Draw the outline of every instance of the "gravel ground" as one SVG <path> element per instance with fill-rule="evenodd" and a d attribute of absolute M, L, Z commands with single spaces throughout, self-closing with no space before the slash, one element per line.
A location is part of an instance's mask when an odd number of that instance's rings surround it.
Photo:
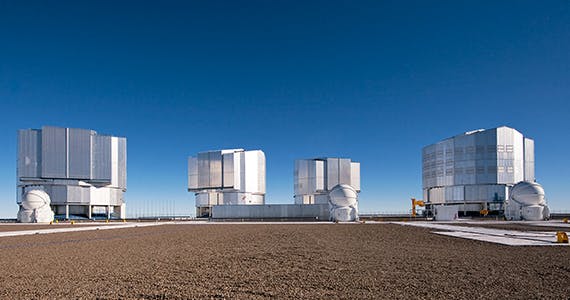
<path fill-rule="evenodd" d="M 325 299 L 338 298 L 351 299 L 394 298 L 398 299 L 469 298 L 548 298 L 565 299 L 570 297 L 570 247 L 512 247 L 430 234 L 428 229 L 390 224 L 334 225 L 216 225 L 166 225 L 152 227 L 0 238 L 0 298 L 42 298 L 112 299 L 121 298 L 155 299 L 222 298 L 312 298 Z"/>

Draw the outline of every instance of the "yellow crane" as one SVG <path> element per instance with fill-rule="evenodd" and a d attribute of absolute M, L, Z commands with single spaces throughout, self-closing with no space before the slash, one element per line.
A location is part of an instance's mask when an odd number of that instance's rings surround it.
<path fill-rule="evenodd" d="M 414 198 L 411 198 L 412 204 L 412 217 L 416 217 L 416 206 L 425 207 L 425 202 L 422 200 L 418 200 Z"/>

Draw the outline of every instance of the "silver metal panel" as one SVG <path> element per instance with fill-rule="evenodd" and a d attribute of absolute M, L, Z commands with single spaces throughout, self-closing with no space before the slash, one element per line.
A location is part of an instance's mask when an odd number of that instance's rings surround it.
<path fill-rule="evenodd" d="M 324 191 L 325 187 L 325 172 L 324 161 L 320 160 L 315 160 L 315 191 Z"/>
<path fill-rule="evenodd" d="M 422 182 L 423 188 L 430 188 L 436 186 L 436 177 L 435 166 L 436 156 L 435 158 L 436 152 L 436 145 L 435 144 L 424 147 L 422 150 Z"/>
<path fill-rule="evenodd" d="M 42 177 L 47 178 L 67 178 L 67 132 L 66 128 L 48 127 L 42 127 Z"/>
<path fill-rule="evenodd" d="M 244 183 L 245 189 L 242 187 L 241 191 L 251 193 L 265 193 L 265 154 L 261 151 L 244 151 L 245 163 L 244 165 L 245 169 L 245 185 Z"/>
<path fill-rule="evenodd" d="M 502 185 L 472 185 L 465 187 L 465 202 L 501 202 L 505 200 L 506 193 L 506 186 Z"/>
<path fill-rule="evenodd" d="M 222 158 L 223 162 L 223 187 L 226 188 L 232 188 L 234 185 L 234 153 L 225 153 L 227 154 L 223 154 Z"/>
<path fill-rule="evenodd" d="M 314 193 L 316 190 L 316 161 L 314 160 L 308 160 L 308 193 Z"/>
<path fill-rule="evenodd" d="M 352 187 L 356 189 L 356 191 L 360 191 L 360 163 L 356 162 L 351 162 L 351 176 L 350 183 Z"/>
<path fill-rule="evenodd" d="M 118 155 L 119 151 L 118 142 L 118 138 L 116 137 L 111 137 L 111 185 L 115 187 L 119 186 Z"/>
<path fill-rule="evenodd" d="M 239 153 L 243 153 L 243 150 L 238 152 L 234 153 L 233 158 L 233 189 L 238 190 L 242 190 L 243 184 L 242 186 L 241 179 L 241 171 L 242 171 L 241 167 L 242 155 Z"/>
<path fill-rule="evenodd" d="M 210 180 L 209 187 L 216 188 L 222 188 L 222 156 L 221 151 L 212 151 L 214 152 L 209 152 L 209 158 L 210 176 Z"/>
<path fill-rule="evenodd" d="M 294 191 L 295 195 L 300 195 L 309 194 L 309 180 L 308 176 L 309 168 L 309 164 L 310 160 L 301 160 L 295 160 L 294 177 Z"/>
<path fill-rule="evenodd" d="M 266 158 L 264 152 L 260 151 L 255 151 L 257 152 L 258 170 L 257 179 L 258 177 L 258 190 L 254 192 L 256 193 L 265 194 L 266 192 Z M 263 202 L 262 204 L 264 203 L 264 195 L 262 200 Z M 259 198 L 258 200 L 255 201 L 259 201 Z"/>
<path fill-rule="evenodd" d="M 209 153 L 207 152 L 201 152 L 203 153 L 198 153 L 197 160 L 198 158 L 198 187 L 201 188 L 207 188 L 211 187 L 210 182 L 210 166 Z"/>
<path fill-rule="evenodd" d="M 111 150 L 111 136 L 91 135 L 92 145 L 92 150 L 91 173 L 91 179 L 98 181 L 106 182 L 110 183 L 112 175 Z"/>
<path fill-rule="evenodd" d="M 525 137 L 524 142 L 524 180 L 527 181 L 531 181 L 531 182 L 535 181 L 535 169 L 534 165 L 535 161 L 534 148 L 534 140 Z"/>
<path fill-rule="evenodd" d="M 338 160 L 339 162 L 339 184 L 344 184 L 351 185 L 351 159 L 342 158 Z"/>
<path fill-rule="evenodd" d="M 118 187 L 122 189 L 126 189 L 127 185 L 127 147 L 126 138 L 118 138 Z"/>
<path fill-rule="evenodd" d="M 68 177 L 74 179 L 90 179 L 91 175 L 91 139 L 92 131 L 83 129 L 79 129 L 69 128 L 68 131 Z"/>
<path fill-rule="evenodd" d="M 198 189 L 198 162 L 197 157 L 189 157 L 188 160 L 188 189 L 189 189 L 193 190 Z"/>
<path fill-rule="evenodd" d="M 476 165 L 475 158 L 476 156 L 475 151 L 476 147 L 475 142 L 475 137 L 478 133 L 467 135 L 462 135 L 454 137 L 454 176 L 453 183 L 456 185 L 476 184 Z M 438 182 L 438 186 L 443 186 L 443 182 Z"/>
<path fill-rule="evenodd" d="M 27 178 L 37 178 L 41 176 L 41 131 L 37 130 L 18 130 L 18 155 L 17 174 L 18 178 L 26 177 Z"/>
<path fill-rule="evenodd" d="M 428 199 L 430 203 L 434 204 L 445 203 L 445 197 L 444 188 L 442 187 L 435 187 L 437 188 L 433 188 L 429 189 Z"/>
<path fill-rule="evenodd" d="M 465 186 L 447 186 L 449 187 L 445 187 L 445 202 L 463 202 L 465 198 L 464 199 L 465 194 L 464 189 L 465 191 Z"/>
<path fill-rule="evenodd" d="M 196 194 L 195 198 L 196 202 L 196 207 L 205 207 L 209 206 L 209 194 L 207 193 L 198 193 L 200 194 Z"/>
<path fill-rule="evenodd" d="M 327 177 L 326 175 L 327 183 L 327 190 L 332 190 L 335 186 L 339 184 L 339 159 L 337 158 L 327 158 L 326 161 L 326 169 Z"/>
<path fill-rule="evenodd" d="M 46 192 L 50 195 L 51 204 L 63 204 L 67 203 L 67 187 L 65 186 L 58 185 L 56 186 L 50 186 L 48 190 L 48 188 L 46 188 Z"/>
<path fill-rule="evenodd" d="M 67 192 L 67 197 L 66 202 L 69 203 L 77 203 L 86 204 L 90 203 L 90 190 L 88 187 L 74 186 L 66 186 Z"/>
<path fill-rule="evenodd" d="M 497 183 L 506 184 L 512 184 L 524 180 L 524 150 L 522 134 L 514 129 L 506 127 L 499 127 L 497 130 L 497 156 L 498 160 L 497 167 Z"/>
<path fill-rule="evenodd" d="M 308 205 L 286 204 L 270 204 L 268 205 L 226 205 L 214 206 L 212 209 L 212 218 L 217 219 L 231 219 L 235 218 L 242 219 L 302 219 L 325 220 L 329 220 L 330 214 L 328 204 L 322 205 Z"/>

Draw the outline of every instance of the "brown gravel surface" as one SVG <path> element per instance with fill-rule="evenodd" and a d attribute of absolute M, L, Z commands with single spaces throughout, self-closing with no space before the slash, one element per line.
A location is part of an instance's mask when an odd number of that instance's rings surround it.
<path fill-rule="evenodd" d="M 546 298 L 565 299 L 570 297 L 570 247 L 512 247 L 431 234 L 428 229 L 390 224 L 331 225 L 223 225 L 165 225 L 152 227 L 0 238 L 0 299 L 58 299 L 62 298 L 95 299 L 135 298 L 139 299 L 244 298 L 376 299 L 499 298 Z"/>

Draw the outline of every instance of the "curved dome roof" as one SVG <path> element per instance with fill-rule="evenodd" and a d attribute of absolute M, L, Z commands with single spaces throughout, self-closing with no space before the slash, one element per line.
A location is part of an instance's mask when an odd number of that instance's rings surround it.
<path fill-rule="evenodd" d="M 22 201 L 21 204 L 24 209 L 30 210 L 37 209 L 44 206 L 45 205 L 49 205 L 51 201 L 49 195 L 45 192 L 41 190 L 32 190 L 27 192 L 24 196 Z"/>
<path fill-rule="evenodd" d="M 356 204 L 358 195 L 356 191 L 352 186 L 345 184 L 341 184 L 334 187 L 329 194 L 331 202 L 336 206 L 345 207 L 352 206 Z"/>
<path fill-rule="evenodd" d="M 545 204 L 545 194 L 544 190 L 540 184 L 533 182 L 524 181 L 520 182 L 513 186 L 510 193 L 510 199 L 524 205 L 538 205 Z"/>

